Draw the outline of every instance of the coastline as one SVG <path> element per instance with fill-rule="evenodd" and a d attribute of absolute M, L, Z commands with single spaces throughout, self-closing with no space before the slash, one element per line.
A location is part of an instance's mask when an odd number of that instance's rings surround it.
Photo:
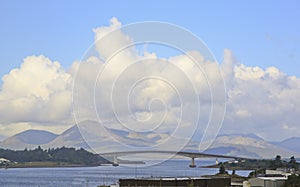
<path fill-rule="evenodd" d="M 240 166 L 225 166 L 226 170 L 246 170 L 244 171 L 249 170 L 256 170 L 257 168 L 255 166 L 251 167 L 247 167 L 247 168 Z M 220 168 L 220 165 L 210 165 L 208 166 L 201 166 L 198 168 Z"/>
<path fill-rule="evenodd" d="M 74 164 L 62 162 L 25 162 L 23 163 L 19 163 L 11 164 L 3 166 L 0 167 L 1 169 L 18 168 L 48 168 L 65 167 L 95 167 L 102 166 L 102 164 L 98 165 L 92 165 Z M 103 164 L 105 164 L 104 162 Z"/>

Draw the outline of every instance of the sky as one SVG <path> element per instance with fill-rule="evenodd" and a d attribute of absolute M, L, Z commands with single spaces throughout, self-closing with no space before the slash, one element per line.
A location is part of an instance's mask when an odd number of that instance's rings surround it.
<path fill-rule="evenodd" d="M 266 67 L 274 65 L 286 73 L 293 75 L 299 75 L 299 47 L 300 38 L 299 33 L 300 27 L 298 23 L 299 17 L 299 2 L 291 0 L 286 2 L 280 1 L 230 1 L 191 1 L 187 2 L 183 1 L 176 2 L 170 1 L 154 1 L 150 2 L 132 1 L 87 1 L 66 2 L 56 1 L 13 1 L 1 1 L 0 11 L 1 27 L 1 43 L 0 48 L 3 52 L 1 56 L 1 68 L 0 75 L 7 73 L 14 67 L 18 67 L 24 57 L 33 54 L 43 54 L 54 60 L 58 60 L 64 67 L 68 67 L 75 60 L 80 59 L 85 50 L 93 41 L 93 35 L 92 28 L 107 24 L 108 20 L 112 17 L 117 17 L 124 25 L 142 21 L 160 21 L 173 23 L 189 30 L 203 40 L 213 52 L 219 61 L 221 61 L 223 49 L 227 48 L 233 50 L 239 61 L 248 65 Z"/>
<path fill-rule="evenodd" d="M 146 21 L 155 21 L 171 23 L 186 29 L 204 41 L 216 58 L 219 64 L 230 61 L 233 77 L 225 80 L 229 82 L 228 103 L 228 109 L 222 130 L 223 133 L 234 133 L 240 129 L 246 133 L 255 133 L 269 140 L 283 139 L 292 136 L 300 136 L 300 132 L 297 128 L 299 106 L 296 98 L 299 94 L 300 60 L 300 27 L 299 23 L 300 13 L 298 9 L 300 3 L 296 1 L 180 1 L 115 1 L 24 1 L 0 1 L 0 48 L 2 52 L 0 58 L 0 77 L 2 77 L 0 98 L 1 106 L 0 136 L 5 137 L 29 128 L 44 129 L 58 133 L 70 126 L 72 113 L 69 106 L 71 101 L 70 85 L 72 81 L 74 64 L 82 58 L 87 50 L 93 43 L 97 34 L 96 28 L 113 25 L 110 21 L 114 16 L 122 25 Z M 63 79 L 63 83 L 54 83 L 52 89 L 41 90 L 38 85 Z M 26 84 L 23 88 L 21 82 L 35 80 L 45 76 L 49 77 L 33 83 L 36 87 Z M 26 73 L 28 70 L 41 73 L 33 76 L 21 76 L 22 72 Z M 32 98 L 25 100 L 32 94 L 36 97 L 44 99 L 42 103 Z M 19 73 L 10 72 L 15 68 L 20 69 Z M 36 111 L 40 111 L 39 117 L 33 117 Z M 49 115 L 49 112 L 55 110 L 57 114 Z M 256 129 L 263 126 L 262 131 Z M 7 112 L 8 108 L 13 114 Z"/>

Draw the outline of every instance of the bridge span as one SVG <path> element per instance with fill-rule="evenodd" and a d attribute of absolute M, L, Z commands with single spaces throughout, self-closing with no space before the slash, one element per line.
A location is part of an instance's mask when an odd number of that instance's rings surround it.
<path fill-rule="evenodd" d="M 113 166 L 118 166 L 118 157 L 127 155 L 138 154 L 169 154 L 181 156 L 186 157 L 192 158 L 191 159 L 190 167 L 194 168 L 195 166 L 196 168 L 195 162 L 195 158 L 225 158 L 238 160 L 243 159 L 248 159 L 246 158 L 233 156 L 221 155 L 212 154 L 202 153 L 189 152 L 181 151 L 177 152 L 173 151 L 169 151 L 151 150 L 143 150 L 139 151 L 131 151 L 115 152 L 103 153 L 99 154 L 100 156 L 105 157 L 113 157 Z"/>

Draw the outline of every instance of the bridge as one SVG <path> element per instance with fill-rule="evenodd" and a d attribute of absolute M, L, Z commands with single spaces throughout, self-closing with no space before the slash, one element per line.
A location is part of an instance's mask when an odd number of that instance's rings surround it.
<path fill-rule="evenodd" d="M 211 154 L 201 153 L 187 152 L 181 151 L 177 152 L 173 151 L 168 151 L 150 150 L 148 151 L 146 150 L 142 151 L 133 151 L 115 152 L 105 153 L 99 154 L 100 156 L 105 157 L 113 157 L 113 166 L 118 166 L 118 159 L 117 157 L 128 155 L 137 154 L 166 154 L 177 155 L 191 158 L 191 162 L 189 166 L 193 168 L 196 167 L 195 162 L 195 158 L 225 158 L 239 160 L 243 159 L 241 160 L 248 159 L 246 158 L 233 156 L 221 155 Z"/>

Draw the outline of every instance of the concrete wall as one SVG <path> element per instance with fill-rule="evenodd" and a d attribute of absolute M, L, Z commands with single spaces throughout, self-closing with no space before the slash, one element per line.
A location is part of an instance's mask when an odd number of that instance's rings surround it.
<path fill-rule="evenodd" d="M 249 180 L 250 186 L 253 187 L 264 187 L 264 180 L 257 178 L 252 178 L 250 179 Z"/>
<path fill-rule="evenodd" d="M 275 181 L 265 181 L 265 187 L 282 187 L 282 185 L 283 185 L 285 181 L 277 180 Z"/>
<path fill-rule="evenodd" d="M 251 178 L 253 179 L 249 179 L 249 184 L 250 182 L 251 187 L 280 187 L 284 184 L 285 180 L 266 180 L 258 178 Z"/>
<path fill-rule="evenodd" d="M 230 182 L 231 182 L 230 178 L 215 178 L 211 179 L 195 179 L 175 180 L 169 180 L 149 179 L 120 179 L 119 182 L 120 187 L 158 187 L 163 186 L 161 187 L 168 186 L 172 187 L 171 186 L 175 187 L 177 186 L 184 187 L 193 184 L 194 187 L 230 187 Z"/>

